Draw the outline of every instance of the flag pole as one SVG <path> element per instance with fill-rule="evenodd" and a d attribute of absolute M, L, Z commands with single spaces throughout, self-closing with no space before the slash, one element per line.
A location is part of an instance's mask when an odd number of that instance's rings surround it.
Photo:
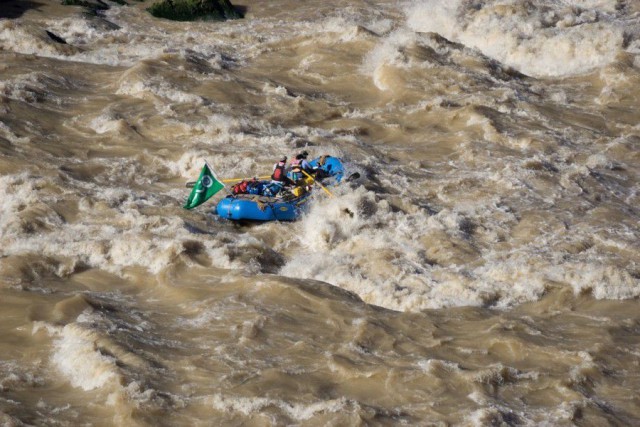
<path fill-rule="evenodd" d="M 207 166 L 216 180 L 223 184 L 223 189 L 228 195 L 232 195 L 233 194 L 224 184 L 225 180 L 219 180 L 213 169 L 210 165 L 206 159 L 204 159 L 204 161 Z"/>

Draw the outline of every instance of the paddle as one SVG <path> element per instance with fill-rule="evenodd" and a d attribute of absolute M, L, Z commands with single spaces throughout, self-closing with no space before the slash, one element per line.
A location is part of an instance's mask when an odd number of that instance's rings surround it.
<path fill-rule="evenodd" d="M 307 176 L 309 178 L 314 182 L 318 184 L 329 196 L 334 197 L 334 195 L 324 186 L 314 178 L 305 171 L 303 170 L 301 170 L 303 174 Z"/>
<path fill-rule="evenodd" d="M 220 180 L 224 183 L 228 183 L 240 181 L 245 180 L 250 180 L 254 178 L 228 178 L 230 179 L 226 179 Z M 187 188 L 192 188 L 196 183 L 195 181 L 185 183 Z M 254 177 L 257 179 L 267 179 L 271 177 L 272 176 L 262 176 L 258 177 Z"/>

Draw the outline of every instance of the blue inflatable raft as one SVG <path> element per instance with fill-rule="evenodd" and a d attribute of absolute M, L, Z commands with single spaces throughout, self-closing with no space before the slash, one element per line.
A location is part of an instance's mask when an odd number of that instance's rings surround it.
<path fill-rule="evenodd" d="M 222 218 L 238 221 L 242 220 L 257 221 L 295 221 L 304 211 L 313 193 L 320 190 L 317 185 L 311 185 L 311 189 L 296 197 L 291 191 L 282 191 L 275 197 L 259 194 L 240 194 L 230 195 L 221 200 L 217 205 L 216 212 Z M 311 166 L 319 168 L 318 181 L 325 186 L 335 185 L 342 180 L 344 173 L 344 166 L 339 158 L 328 156 L 322 156 L 309 162 Z M 260 181 L 265 188 L 271 181 Z"/>

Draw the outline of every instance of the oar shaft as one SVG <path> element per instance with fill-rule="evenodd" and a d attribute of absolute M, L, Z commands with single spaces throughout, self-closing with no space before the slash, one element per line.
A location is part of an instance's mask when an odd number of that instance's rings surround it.
<path fill-rule="evenodd" d="M 329 196 L 334 197 L 334 195 L 324 186 L 314 178 L 305 171 L 301 169 L 302 173 L 311 179 L 313 182 L 318 184 Z"/>
<path fill-rule="evenodd" d="M 227 179 L 223 179 L 222 182 L 225 183 L 235 182 L 238 181 L 254 179 L 252 178 L 229 178 Z M 270 174 L 269 176 L 264 176 L 256 177 L 254 178 L 261 179 L 267 179 L 271 177 Z"/>
<path fill-rule="evenodd" d="M 238 181 L 254 179 L 252 178 L 230 178 L 228 179 L 223 179 L 222 182 L 225 183 L 238 182 Z M 195 186 L 196 182 L 197 181 L 190 181 L 192 182 L 187 182 L 186 185 L 187 188 L 191 188 Z M 261 177 L 256 177 L 256 179 L 267 179 L 271 177 L 269 176 L 259 176 Z"/>

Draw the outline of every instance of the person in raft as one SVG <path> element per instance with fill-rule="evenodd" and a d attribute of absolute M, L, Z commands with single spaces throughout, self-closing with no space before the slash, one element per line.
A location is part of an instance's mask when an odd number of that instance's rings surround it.
<path fill-rule="evenodd" d="M 271 176 L 271 182 L 265 189 L 264 193 L 268 196 L 274 196 L 278 194 L 282 189 L 285 186 L 293 185 L 293 182 L 286 176 L 286 170 L 287 156 L 282 156 L 279 161 L 275 165 L 274 163 L 273 172 Z"/>
<path fill-rule="evenodd" d="M 308 152 L 306 150 L 296 156 L 295 159 L 291 161 L 290 166 L 290 176 L 292 181 L 296 183 L 305 178 L 303 171 L 310 175 L 312 175 L 316 172 L 316 168 L 313 168 L 306 160 L 308 156 Z"/>
<path fill-rule="evenodd" d="M 279 161 L 275 165 L 274 163 L 273 172 L 271 176 L 271 180 L 275 182 L 279 182 L 283 185 L 293 185 L 293 182 L 288 178 L 286 173 L 287 165 L 286 166 L 287 160 L 287 156 L 282 156 Z"/>

